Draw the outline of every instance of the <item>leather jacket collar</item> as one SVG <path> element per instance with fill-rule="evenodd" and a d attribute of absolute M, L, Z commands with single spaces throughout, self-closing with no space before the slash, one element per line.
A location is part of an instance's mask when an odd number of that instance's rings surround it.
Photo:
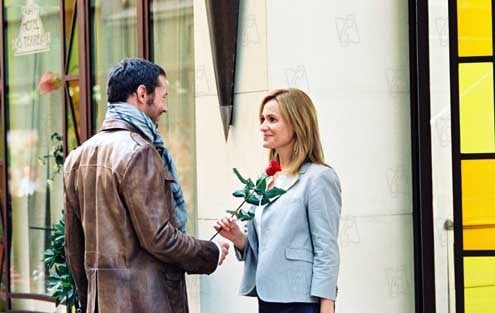
<path fill-rule="evenodd" d="M 127 122 L 122 120 L 116 119 L 105 119 L 103 122 L 102 126 L 98 132 L 108 131 L 123 130 L 127 130 L 132 132 L 137 133 L 143 137 L 146 141 L 150 142 L 150 140 L 140 131 L 138 129 Z"/>

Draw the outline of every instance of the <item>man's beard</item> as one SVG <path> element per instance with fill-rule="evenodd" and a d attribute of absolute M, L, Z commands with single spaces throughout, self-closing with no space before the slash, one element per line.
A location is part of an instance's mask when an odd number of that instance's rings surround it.
<path fill-rule="evenodd" d="M 154 94 L 150 94 L 150 96 L 147 101 L 146 103 L 148 106 L 152 106 L 154 101 L 154 96 L 155 98 Z"/>
<path fill-rule="evenodd" d="M 154 94 L 150 94 L 150 96 L 147 101 L 146 104 L 146 105 L 150 107 L 153 106 L 154 98 Z M 149 117 L 155 125 L 157 127 L 158 127 L 158 123 L 155 119 L 154 121 L 154 117 L 150 116 Z"/>

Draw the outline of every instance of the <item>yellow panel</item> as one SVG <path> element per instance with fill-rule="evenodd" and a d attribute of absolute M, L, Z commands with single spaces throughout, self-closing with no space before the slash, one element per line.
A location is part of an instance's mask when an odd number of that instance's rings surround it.
<path fill-rule="evenodd" d="M 493 101 L 493 65 L 490 61 L 489 63 L 463 63 L 459 64 L 459 97 L 460 129 L 461 153 L 474 153 L 495 152 L 494 106 Z"/>
<path fill-rule="evenodd" d="M 492 33 L 491 10 L 491 0 L 457 0 L 458 20 L 458 42 L 459 56 L 492 56 Z"/>
<path fill-rule="evenodd" d="M 494 249 L 495 245 L 495 224 L 487 225 L 482 224 L 477 226 L 463 227 L 463 240 L 464 250 L 489 250 Z"/>
<path fill-rule="evenodd" d="M 465 313 L 485 313 L 494 312 L 495 308 L 495 257 L 464 257 L 464 274 L 465 296 Z"/>
<path fill-rule="evenodd" d="M 463 233 L 464 239 L 464 250 L 488 250 L 495 249 L 495 165 L 495 160 L 461 160 L 462 199 Z"/>

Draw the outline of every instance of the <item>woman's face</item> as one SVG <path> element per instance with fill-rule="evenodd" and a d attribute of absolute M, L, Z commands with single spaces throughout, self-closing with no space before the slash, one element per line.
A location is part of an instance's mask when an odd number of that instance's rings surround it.
<path fill-rule="evenodd" d="M 286 149 L 292 149 L 294 133 L 292 126 L 281 116 L 278 102 L 274 99 L 272 99 L 265 104 L 260 119 L 261 124 L 260 127 L 263 137 L 263 147 L 269 149 L 274 149 L 279 152 Z"/>

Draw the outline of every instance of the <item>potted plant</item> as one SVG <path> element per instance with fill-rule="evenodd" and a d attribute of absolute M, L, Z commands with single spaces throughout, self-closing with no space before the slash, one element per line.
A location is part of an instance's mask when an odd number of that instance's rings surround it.
<path fill-rule="evenodd" d="M 64 245 L 65 241 L 64 232 L 65 227 L 63 217 L 55 226 L 50 238 L 50 246 L 44 252 L 44 257 L 43 261 L 47 266 L 50 272 L 47 279 L 48 287 L 56 301 L 57 307 L 61 302 L 68 306 L 77 310 L 79 305 L 77 293 L 74 282 L 65 258 Z"/>

